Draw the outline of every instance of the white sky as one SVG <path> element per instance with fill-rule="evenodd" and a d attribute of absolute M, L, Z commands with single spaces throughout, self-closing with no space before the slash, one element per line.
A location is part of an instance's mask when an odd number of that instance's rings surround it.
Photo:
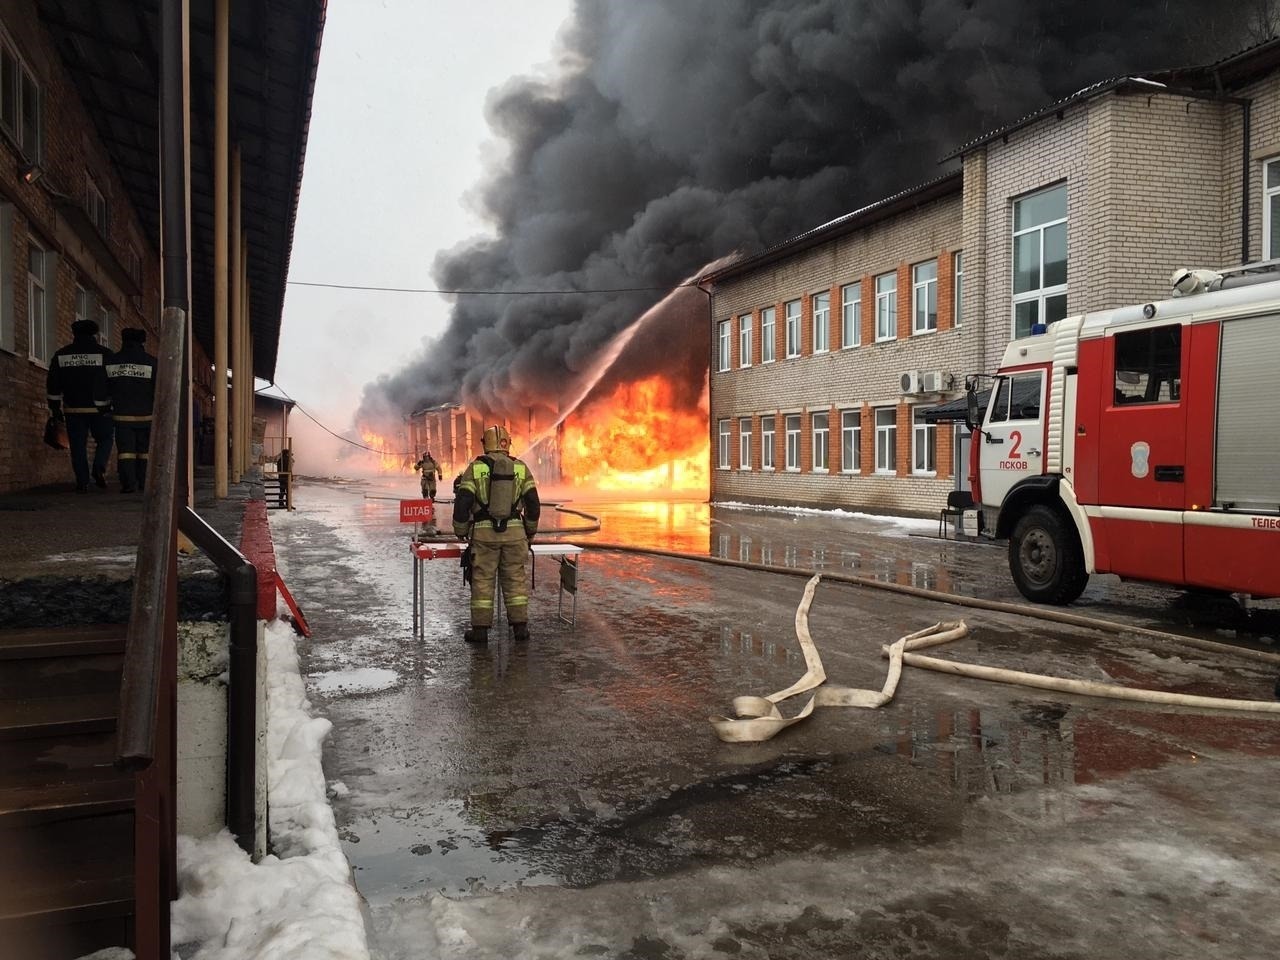
<path fill-rule="evenodd" d="M 572 0 L 329 0 L 290 267 L 290 280 L 395 287 L 433 287 L 430 268 L 436 252 L 487 229 L 466 206 L 466 195 L 479 183 L 484 153 L 495 149 L 483 113 L 486 92 L 513 76 L 536 72 L 553 59 L 556 33 L 569 16 Z M 365 383 L 400 367 L 425 338 L 440 334 L 448 319 L 449 303 L 437 295 L 338 290 L 290 286 L 286 295 L 276 379 L 280 386 L 331 429 L 345 432 Z"/>

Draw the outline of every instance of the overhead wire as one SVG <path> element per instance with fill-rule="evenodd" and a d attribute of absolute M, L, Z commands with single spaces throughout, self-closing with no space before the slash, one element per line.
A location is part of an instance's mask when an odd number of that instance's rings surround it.
<path fill-rule="evenodd" d="M 334 438 L 358 448 L 383 456 L 401 456 L 408 457 L 415 456 L 415 452 L 397 452 L 377 449 L 350 439 L 339 434 L 329 428 L 306 410 L 299 402 L 294 399 L 281 387 L 276 382 L 272 381 L 271 386 L 279 391 L 290 403 L 294 404 L 295 408 L 319 427 Z"/>

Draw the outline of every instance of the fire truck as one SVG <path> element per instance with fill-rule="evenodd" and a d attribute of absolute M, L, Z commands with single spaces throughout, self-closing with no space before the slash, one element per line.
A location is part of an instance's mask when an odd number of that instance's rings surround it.
<path fill-rule="evenodd" d="M 1171 299 L 1069 317 L 1010 343 L 995 378 L 968 378 L 966 422 L 972 432 L 969 477 L 988 532 L 1008 540 L 1009 568 L 1020 592 L 1030 600 L 1064 605 L 1078 598 L 1092 573 L 1263 597 L 1280 597 L 1280 283 L 1279 260 L 1226 271 L 1177 270 Z"/>

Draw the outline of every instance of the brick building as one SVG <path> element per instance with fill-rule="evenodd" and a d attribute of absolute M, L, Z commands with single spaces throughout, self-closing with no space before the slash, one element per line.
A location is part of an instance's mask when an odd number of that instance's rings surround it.
<path fill-rule="evenodd" d="M 47 411 L 45 381 L 50 355 L 71 339 L 71 323 L 86 316 L 99 322 L 102 344 L 118 350 L 123 326 L 147 328 L 153 346 L 159 309 L 158 257 L 50 37 L 40 23 L 35 3 L 8 0 L 0 5 L 0 56 L 3 60 L 3 80 L 0 84 L 0 385 L 0 492 L 70 479 L 66 453 L 46 447 L 41 440 Z"/>
<path fill-rule="evenodd" d="M 711 274 L 711 500 L 833 507 L 922 514 L 935 513 L 963 477 L 964 429 L 930 422 L 924 411 L 962 394 L 964 374 L 994 370 L 1009 340 L 1069 315 L 1167 296 L 1170 273 L 1179 266 L 1221 266 L 1280 256 L 1280 40 L 1272 40 L 1210 65 L 1103 81 L 961 147 L 945 161 L 960 161 L 960 170 L 863 208 Z"/>

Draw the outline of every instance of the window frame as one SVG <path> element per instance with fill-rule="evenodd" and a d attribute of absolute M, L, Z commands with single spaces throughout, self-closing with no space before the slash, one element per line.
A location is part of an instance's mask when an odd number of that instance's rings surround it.
<path fill-rule="evenodd" d="M 874 472 L 879 475 L 897 475 L 897 453 L 896 449 L 897 433 L 897 408 L 892 406 L 874 407 L 873 422 L 876 443 Z M 881 424 L 881 416 L 884 412 L 890 415 L 889 422 Z M 886 438 L 882 445 L 882 435 Z M 882 462 L 882 453 L 886 454 Z"/>
<path fill-rule="evenodd" d="M 875 276 L 875 343 L 897 340 L 897 274 L 895 270 Z M 882 290 L 881 283 L 886 280 L 892 281 L 892 287 Z M 887 321 L 887 333 L 881 333 L 882 319 Z"/>
<path fill-rule="evenodd" d="M 109 236 L 109 219 L 110 215 L 109 206 L 105 196 L 98 186 L 92 174 L 86 172 L 86 195 L 85 208 L 88 215 L 101 236 L 105 239 Z"/>
<path fill-rule="evenodd" d="M 720 418 L 718 422 L 718 470 L 731 470 L 730 455 L 730 441 L 731 435 L 729 418 Z"/>
<path fill-rule="evenodd" d="M 801 472 L 800 461 L 802 417 L 798 412 L 793 414 L 784 414 L 784 468 L 786 472 Z"/>
<path fill-rule="evenodd" d="M 1264 161 L 1262 165 L 1262 204 L 1263 208 L 1262 241 L 1262 260 L 1271 259 L 1278 255 L 1272 243 L 1273 217 L 1271 210 L 1271 201 L 1273 197 L 1280 197 L 1280 157 L 1275 157 Z M 1278 171 L 1277 184 L 1273 187 L 1268 187 L 1268 175 L 1273 167 Z"/>
<path fill-rule="evenodd" d="M 830 352 L 830 290 L 825 290 L 811 294 L 812 336 L 812 354 L 824 354 Z M 819 306 L 820 300 L 824 301 L 824 306 Z"/>
<path fill-rule="evenodd" d="M 29 325 L 28 334 L 28 358 L 41 367 L 47 368 L 56 349 L 54 342 L 56 334 L 55 326 L 56 320 L 49 301 L 50 282 L 48 275 L 48 251 L 28 236 L 27 245 L 28 268 L 27 273 L 27 308 Z M 39 257 L 40 270 L 38 275 L 32 270 L 33 257 Z M 42 356 L 36 352 L 37 344 L 42 342 L 46 353 Z M 37 337 L 37 322 L 43 328 Z M 38 321 L 35 313 L 38 307 L 40 315 Z"/>
<path fill-rule="evenodd" d="M 1012 227 L 1010 253 L 1010 282 L 1011 302 L 1010 309 L 1011 339 L 1018 339 L 1030 335 L 1031 331 L 1019 334 L 1017 315 L 1018 307 L 1027 303 L 1037 303 L 1037 323 L 1047 325 L 1046 314 L 1047 301 L 1061 297 L 1066 311 L 1066 299 L 1068 292 L 1068 281 L 1048 287 L 1044 285 L 1045 275 L 1045 231 L 1060 224 L 1069 230 L 1069 195 L 1065 181 L 1023 195 L 1013 200 L 1010 212 L 1010 222 Z M 1019 238 L 1039 233 L 1039 257 L 1037 265 L 1039 280 L 1039 287 L 1020 293 L 1013 291 L 1017 281 L 1017 250 Z M 1059 190 L 1063 193 L 1065 213 L 1062 217 L 1042 222 L 1020 229 L 1016 228 L 1019 205 Z M 1067 267 L 1069 272 L 1069 245 Z"/>
<path fill-rule="evenodd" d="M 784 304 L 785 340 L 785 359 L 794 359 L 800 357 L 802 344 L 801 329 L 802 306 L 800 299 L 789 301 Z"/>
<path fill-rule="evenodd" d="M 731 344 L 731 336 L 730 321 L 726 319 L 718 322 L 718 345 L 717 372 L 721 373 L 728 372 L 730 368 Z"/>
<path fill-rule="evenodd" d="M 752 453 L 751 444 L 753 431 L 751 417 L 739 418 L 739 470 L 750 471 L 752 467 Z"/>
<path fill-rule="evenodd" d="M 912 406 L 912 476 L 937 476 L 937 424 L 921 420 L 927 407 L 920 405 Z M 925 464 L 920 466 L 920 452 L 925 454 Z"/>
<path fill-rule="evenodd" d="M 774 471 L 776 467 L 776 418 L 772 416 L 763 416 L 760 418 L 761 424 L 761 471 Z"/>
<path fill-rule="evenodd" d="M 813 473 L 828 473 L 830 460 L 830 416 L 829 411 L 815 411 L 810 414 L 811 454 L 811 468 Z M 822 427 L 818 426 L 821 419 Z"/>
<path fill-rule="evenodd" d="M 847 408 L 841 410 L 841 474 L 853 475 L 861 472 L 861 435 L 862 425 L 861 410 L 857 408 Z M 846 439 L 851 440 L 851 444 L 848 448 L 852 456 L 852 465 L 845 461 Z M 851 417 L 853 422 L 851 427 L 846 420 Z"/>
<path fill-rule="evenodd" d="M 761 364 L 773 363 L 776 359 L 776 307 L 770 306 L 761 309 L 761 335 L 762 355 Z M 767 326 L 768 335 L 764 334 Z"/>
<path fill-rule="evenodd" d="M 923 261 L 912 266 L 912 336 L 932 334 L 938 330 L 938 305 L 937 301 L 938 271 L 938 262 L 936 258 L 932 260 Z M 930 266 L 934 269 L 932 278 L 920 279 L 920 270 Z M 932 326 L 929 325 L 929 311 L 930 301 L 932 301 Z M 922 295 L 924 311 L 922 324 L 921 301 Z"/>
<path fill-rule="evenodd" d="M 39 163 L 43 158 L 43 89 L 33 69 L 7 31 L 0 27 L 0 58 L 7 54 L 13 64 L 12 91 L 4 89 L 2 68 L 0 71 L 0 130 L 14 144 L 25 159 L 33 163 Z M 34 122 L 29 122 L 26 95 L 28 86 L 34 94 Z M 5 101 L 11 96 L 12 117 L 5 120 L 4 113 Z M 27 142 L 29 133 L 34 143 Z"/>
<path fill-rule="evenodd" d="M 842 301 L 841 305 L 842 315 L 842 323 L 841 332 L 842 338 L 841 349 L 850 349 L 861 345 L 861 280 L 842 286 L 841 291 Z M 850 300 L 850 291 L 854 291 L 855 296 Z M 849 336 L 852 329 L 852 337 Z"/>
<path fill-rule="evenodd" d="M 753 318 L 751 314 L 743 314 L 738 317 L 739 328 L 738 332 L 739 342 L 739 369 L 748 368 L 752 365 L 751 360 L 752 346 Z"/>

